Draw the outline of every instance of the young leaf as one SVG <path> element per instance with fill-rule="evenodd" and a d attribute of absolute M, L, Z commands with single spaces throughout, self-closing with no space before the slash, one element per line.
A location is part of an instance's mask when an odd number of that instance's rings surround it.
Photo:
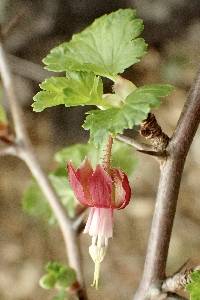
<path fill-rule="evenodd" d="M 61 269 L 57 277 L 56 287 L 57 286 L 59 288 L 67 288 L 71 286 L 72 284 L 76 282 L 76 273 L 73 269 L 69 267 L 66 267 Z"/>
<path fill-rule="evenodd" d="M 200 298 L 200 271 L 195 271 L 190 275 L 191 281 L 191 282 L 186 285 L 186 290 L 189 292 L 190 296 L 190 300 L 199 300 Z"/>
<path fill-rule="evenodd" d="M 106 106 L 109 104 L 102 99 L 103 87 L 101 78 L 96 76 L 92 73 L 81 72 L 79 73 L 75 72 L 71 72 L 65 77 L 52 77 L 45 80 L 40 86 L 43 91 L 38 92 L 33 98 L 34 102 L 32 105 L 35 112 L 40 112 L 46 108 L 63 104 L 66 106 L 91 105 L 97 105 Z"/>
<path fill-rule="evenodd" d="M 43 275 L 39 282 L 41 287 L 45 288 L 46 289 L 50 289 L 55 287 L 58 289 L 63 290 L 63 288 L 69 288 L 72 284 L 76 282 L 76 272 L 71 267 L 61 264 L 57 262 L 49 262 L 45 267 L 46 273 L 47 274 Z"/>
<path fill-rule="evenodd" d="M 51 289 L 55 287 L 56 281 L 56 276 L 52 273 L 48 274 L 46 274 L 40 278 L 39 283 L 40 286 L 45 289 Z"/>
<path fill-rule="evenodd" d="M 131 128 L 135 125 L 140 124 L 144 120 L 151 109 L 152 108 L 159 106 L 160 102 L 158 97 L 163 97 L 169 95 L 173 88 L 171 85 L 155 85 L 150 85 L 141 87 L 134 90 L 125 100 L 124 104 L 120 107 L 115 107 L 107 109 L 102 111 L 96 110 L 89 111 L 89 114 L 86 119 L 83 127 L 88 130 L 90 130 L 90 139 L 93 143 L 97 145 L 101 145 L 107 139 L 109 134 L 115 136 L 119 133 L 122 133 L 124 129 Z"/>
<path fill-rule="evenodd" d="M 69 70 L 76 71 L 85 71 L 94 73 L 111 79 L 138 61 L 145 54 L 146 48 L 146 44 L 142 38 L 137 38 L 143 30 L 143 24 L 142 20 L 136 18 L 135 10 L 129 9 L 121 9 L 108 15 L 105 15 L 95 20 L 90 26 L 80 33 L 73 36 L 71 41 L 62 44 L 51 51 L 43 61 L 47 65 L 46 69 L 53 71 L 65 71 Z"/>
<path fill-rule="evenodd" d="M 59 274 L 60 269 L 62 266 L 61 264 L 55 261 L 51 261 L 47 263 L 45 267 L 46 272 L 49 273 L 54 273 L 57 278 L 57 276 L 58 272 Z"/>

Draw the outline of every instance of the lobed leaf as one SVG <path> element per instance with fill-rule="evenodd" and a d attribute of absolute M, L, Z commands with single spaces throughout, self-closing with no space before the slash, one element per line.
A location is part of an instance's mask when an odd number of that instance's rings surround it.
<path fill-rule="evenodd" d="M 80 33 L 73 35 L 72 40 L 61 45 L 51 50 L 50 54 L 43 60 L 48 70 L 55 71 L 66 71 L 70 70 L 75 71 L 85 71 L 94 73 L 105 77 L 112 78 L 116 75 L 124 72 L 124 70 L 140 60 L 140 59 L 145 53 L 147 46 L 142 38 L 137 38 L 143 30 L 143 21 L 137 18 L 135 10 L 129 9 L 120 9 L 108 15 L 107 14 L 95 20 L 92 25 L 91 25 Z"/>
<path fill-rule="evenodd" d="M 103 90 L 103 86 L 101 78 L 96 76 L 92 73 L 88 73 L 82 72 L 79 73 L 75 72 L 71 72 L 65 77 L 52 77 L 45 80 L 40 86 L 43 91 L 38 92 L 33 98 L 34 102 L 32 105 L 34 111 L 40 112 L 46 108 L 63 104 L 66 106 L 93 105 L 98 105 L 105 106 L 109 104 L 102 99 Z"/>
<path fill-rule="evenodd" d="M 49 262 L 45 267 L 46 272 L 41 278 L 39 282 L 40 286 L 45 289 L 51 289 L 55 288 L 59 290 L 61 292 L 65 290 L 75 283 L 77 279 L 76 278 L 76 274 L 75 270 L 70 267 L 57 262 Z"/>
<path fill-rule="evenodd" d="M 124 104 L 120 107 L 116 107 L 110 108 L 104 111 L 96 110 L 89 111 L 86 119 L 83 126 L 86 130 L 90 130 L 90 141 L 97 145 L 100 145 L 105 142 L 110 134 L 113 136 L 123 132 L 124 129 L 131 129 L 134 125 L 138 125 L 144 120 L 151 109 L 159 106 L 160 102 L 159 97 L 163 97 L 169 95 L 173 88 L 171 85 L 159 85 L 154 84 L 141 87 L 134 90 L 125 100 Z"/>

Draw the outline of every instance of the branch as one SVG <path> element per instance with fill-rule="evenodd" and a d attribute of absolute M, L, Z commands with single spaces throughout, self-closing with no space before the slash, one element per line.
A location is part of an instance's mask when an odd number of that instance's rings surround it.
<path fill-rule="evenodd" d="M 129 145 L 135 148 L 138 152 L 146 154 L 152 156 L 156 159 L 161 161 L 166 158 L 167 154 L 166 150 L 160 151 L 155 151 L 154 148 L 147 144 L 141 143 L 132 138 L 119 134 L 118 134 L 116 138 L 116 139 Z"/>
<path fill-rule="evenodd" d="M 176 208 L 181 179 L 186 157 L 194 136 L 198 127 L 200 120 L 200 73 L 198 73 L 197 77 L 190 91 L 182 112 L 176 129 L 167 148 L 168 156 L 165 162 L 161 166 L 161 172 L 157 194 L 155 208 L 148 245 L 143 275 L 140 285 L 134 297 L 134 300 L 144 300 L 151 287 L 152 283 L 160 284 L 161 281 L 165 279 L 165 271 L 169 245 Z"/>
<path fill-rule="evenodd" d="M 80 257 L 80 250 L 78 244 L 78 238 L 75 231 L 73 230 L 73 226 L 72 222 L 66 214 L 65 210 L 61 204 L 58 196 L 55 192 L 46 175 L 41 168 L 38 160 L 35 154 L 29 138 L 27 134 L 23 119 L 23 113 L 19 104 L 17 100 L 16 95 L 14 88 L 12 77 L 7 59 L 7 57 L 2 44 L 0 40 L 0 73 L 2 80 L 7 96 L 10 109 L 13 120 L 16 136 L 16 147 L 17 151 L 16 153 L 21 159 L 25 161 L 36 181 L 46 197 L 47 200 L 55 215 L 64 238 L 67 254 L 70 266 L 76 270 L 77 276 L 79 282 L 82 287 L 78 288 L 77 292 L 79 299 L 87 299 L 86 293 L 84 289 L 84 283 L 81 266 Z M 12 151 L 7 148 L 6 152 Z"/>
<path fill-rule="evenodd" d="M 185 289 L 186 285 L 191 282 L 191 276 L 192 272 L 199 270 L 200 270 L 200 266 L 198 266 L 194 268 L 185 269 L 183 273 L 183 269 L 180 270 L 171 276 L 165 279 L 162 284 L 162 291 L 165 292 L 175 292 Z"/>
<path fill-rule="evenodd" d="M 12 146 L 8 146 L 1 148 L 0 149 L 0 157 L 7 156 L 7 155 L 18 156 L 17 152 L 17 148 L 13 145 Z"/>
<path fill-rule="evenodd" d="M 43 69 L 41 65 L 37 64 L 22 58 L 12 55 L 8 55 L 8 57 L 10 65 L 11 68 L 14 73 L 26 78 L 33 80 L 37 82 L 41 82 L 45 79 L 51 76 L 51 72 L 48 71 Z"/>
<path fill-rule="evenodd" d="M 125 136 L 121 134 L 118 134 L 116 138 L 117 138 L 117 140 L 121 141 L 133 147 L 137 150 L 142 151 L 153 151 L 153 148 L 149 145 L 141 143 L 132 138 Z"/>

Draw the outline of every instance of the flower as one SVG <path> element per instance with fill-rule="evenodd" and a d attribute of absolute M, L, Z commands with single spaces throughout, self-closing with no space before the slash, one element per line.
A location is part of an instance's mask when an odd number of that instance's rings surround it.
<path fill-rule="evenodd" d="M 107 168 L 99 164 L 96 167 L 94 171 L 88 159 L 85 159 L 80 167 L 76 171 L 71 162 L 68 165 L 69 181 L 76 197 L 82 205 L 90 207 L 89 216 L 83 233 L 88 233 L 92 238 L 92 243 L 89 248 L 89 252 L 95 264 L 93 286 L 98 287 L 99 274 L 100 270 L 100 264 L 103 260 L 105 256 L 108 244 L 108 240 L 113 236 L 113 210 L 125 208 L 129 203 L 131 195 L 131 191 L 128 179 L 125 173 L 118 169 L 114 168 Z"/>

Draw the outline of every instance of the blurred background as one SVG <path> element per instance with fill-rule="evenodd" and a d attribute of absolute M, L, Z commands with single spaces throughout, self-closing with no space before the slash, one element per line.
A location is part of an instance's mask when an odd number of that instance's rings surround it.
<path fill-rule="evenodd" d="M 87 142 L 88 134 L 81 129 L 85 109 L 81 108 L 66 109 L 62 107 L 51 108 L 41 113 L 32 112 L 31 106 L 33 96 L 39 89 L 38 84 L 50 74 L 42 68 L 41 60 L 52 47 L 71 38 L 72 34 L 80 31 L 102 14 L 111 12 L 120 8 L 131 7 L 137 9 L 138 16 L 144 20 L 145 28 L 143 36 L 149 45 L 149 51 L 142 61 L 128 70 L 124 76 L 138 85 L 163 82 L 175 85 L 176 89 L 154 114 L 169 137 L 174 130 L 189 89 L 197 71 L 200 59 L 200 0 L 117 0 L 39 0 L 0 0 L 0 22 L 7 31 L 5 45 L 9 53 L 9 61 L 14 74 L 16 93 L 24 109 L 27 128 L 42 166 L 47 171 L 51 171 L 55 166 L 53 159 L 54 153 L 65 146 L 79 142 Z M 22 161 L 11 157 L 0 158 L 0 300 L 17 300 L 52 299 L 53 293 L 41 289 L 37 283 L 43 272 L 43 267 L 48 260 L 57 260 L 65 262 L 65 251 L 62 237 L 58 228 L 48 226 L 44 221 L 27 215 L 22 209 L 21 201 L 24 190 L 30 181 L 31 175 Z M 129 207 L 121 213 L 115 213 L 115 234 L 102 267 L 101 287 L 97 292 L 90 287 L 93 271 L 93 265 L 89 258 L 88 249 L 89 240 L 87 236 L 81 235 L 81 245 L 86 283 L 90 300 L 125 300 L 130 299 L 141 277 L 159 175 L 159 167 L 155 159 L 132 151 L 138 163 L 132 178 L 134 198 Z M 185 166 L 169 254 L 168 272 L 175 272 L 188 258 L 193 263 L 200 263 L 199 251 L 200 247 L 200 214 L 200 186 L 199 182 L 200 174 L 199 150 L 200 146 L 200 129 L 194 140 Z M 13 29 L 7 30 L 11 23 L 17 20 Z M 4 93 L 1 98 L 5 100 Z"/>

